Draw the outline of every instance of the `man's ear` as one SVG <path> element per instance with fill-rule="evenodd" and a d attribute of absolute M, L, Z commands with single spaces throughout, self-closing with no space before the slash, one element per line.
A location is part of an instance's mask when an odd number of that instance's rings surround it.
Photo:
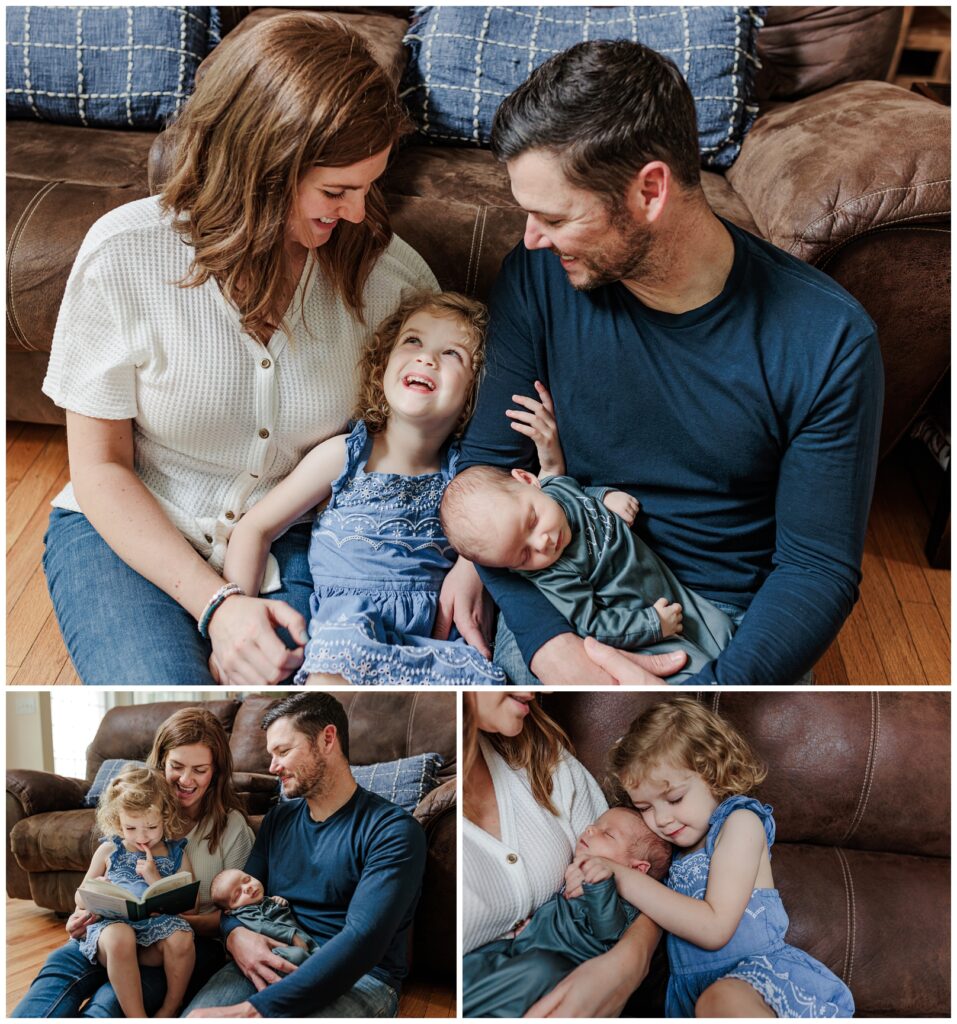
<path fill-rule="evenodd" d="M 321 736 L 322 749 L 325 753 L 329 753 L 336 745 L 338 737 L 338 731 L 335 725 L 329 724 L 323 728 Z"/>
<path fill-rule="evenodd" d="M 665 162 L 658 160 L 647 163 L 634 175 L 626 195 L 626 206 L 641 224 L 650 224 L 659 218 L 665 207 L 672 190 L 673 180 L 671 169 Z"/>
<path fill-rule="evenodd" d="M 639 860 L 637 861 L 632 861 L 631 866 L 634 869 L 646 874 L 650 871 L 651 865 L 649 861 L 645 860 Z"/>
<path fill-rule="evenodd" d="M 516 468 L 511 471 L 511 476 L 516 480 L 523 484 L 530 485 L 540 488 L 540 483 L 537 477 L 525 470 Z"/>

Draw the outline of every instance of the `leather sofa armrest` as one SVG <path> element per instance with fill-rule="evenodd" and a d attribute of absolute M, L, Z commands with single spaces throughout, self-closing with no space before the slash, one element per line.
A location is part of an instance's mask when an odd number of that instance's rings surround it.
<path fill-rule="evenodd" d="M 23 769 L 12 769 L 7 771 L 7 793 L 17 801 L 24 810 L 23 817 L 54 811 L 73 810 L 82 808 L 85 795 L 89 787 L 86 781 L 62 776 L 47 772 Z"/>
<path fill-rule="evenodd" d="M 950 213 L 949 109 L 892 85 L 879 82 L 857 82 L 838 86 L 761 115 L 746 138 L 739 156 L 725 178 L 746 205 L 761 233 L 776 245 L 810 263 L 819 264 L 833 251 L 860 235 L 882 227 L 945 219 Z"/>
<path fill-rule="evenodd" d="M 452 779 L 439 786 L 426 795 L 415 808 L 413 815 L 424 827 L 428 827 L 429 822 L 448 810 L 454 810 L 456 801 L 456 780 Z"/>

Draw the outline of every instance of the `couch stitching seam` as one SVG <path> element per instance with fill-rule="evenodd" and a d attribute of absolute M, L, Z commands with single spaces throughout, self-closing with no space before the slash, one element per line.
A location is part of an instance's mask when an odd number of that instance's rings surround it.
<path fill-rule="evenodd" d="M 818 260 L 822 260 L 838 249 L 846 245 L 858 237 L 873 233 L 878 229 L 894 224 L 910 221 L 950 215 L 951 211 L 949 207 L 944 209 L 932 211 L 887 220 L 877 225 L 871 225 L 864 229 L 853 233 L 822 253 Z M 807 227 L 804 233 L 787 248 L 792 255 L 800 244 L 814 245 L 806 237 Z"/>
<path fill-rule="evenodd" d="M 58 179 L 48 183 L 35 194 L 27 205 L 17 222 L 12 235 L 7 257 L 7 279 L 8 313 L 13 329 L 24 348 L 29 351 L 39 351 L 38 347 L 30 342 L 21 328 L 14 301 L 13 274 L 13 263 L 22 237 L 30 220 L 43 199 L 58 185 L 62 183 L 62 179 Z"/>
<path fill-rule="evenodd" d="M 856 906 L 853 882 L 849 864 L 842 849 L 835 847 L 835 851 L 840 863 L 845 890 L 847 933 L 844 962 L 842 970 L 842 978 L 849 987 L 852 979 L 856 932 Z"/>
<path fill-rule="evenodd" d="M 841 842 L 847 842 L 856 830 L 863 818 L 872 785 L 880 727 L 880 703 L 879 695 L 872 691 L 871 696 L 871 721 L 867 757 L 862 785 L 857 804 L 847 830 L 842 838 Z"/>
<path fill-rule="evenodd" d="M 469 256 L 466 273 L 464 290 L 466 294 L 469 294 L 470 288 L 471 273 L 473 262 L 475 256 L 476 236 L 478 229 L 478 224 L 480 212 L 477 207 L 473 223 L 473 229 L 470 243 Z"/>
<path fill-rule="evenodd" d="M 912 183 L 907 185 L 897 186 L 892 186 L 859 195 L 847 200 L 843 203 L 811 223 L 805 228 L 805 232 L 813 228 L 818 224 L 841 212 L 851 205 L 876 196 L 883 196 L 896 191 L 909 191 L 943 184 L 946 185 L 950 183 L 950 177 L 946 178 Z"/>

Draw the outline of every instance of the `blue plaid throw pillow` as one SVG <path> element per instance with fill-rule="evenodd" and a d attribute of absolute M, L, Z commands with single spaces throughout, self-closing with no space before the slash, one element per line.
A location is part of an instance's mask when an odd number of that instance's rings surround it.
<path fill-rule="evenodd" d="M 146 763 L 138 760 L 116 759 L 107 759 L 100 765 L 92 784 L 84 799 L 84 807 L 96 807 L 102 794 L 112 780 L 127 766 L 146 767 Z"/>
<path fill-rule="evenodd" d="M 756 40 L 764 9 L 743 7 L 483 7 L 433 6 L 417 8 L 405 41 L 411 52 L 402 91 L 421 133 L 429 140 L 487 146 L 495 111 L 503 99 L 548 58 L 584 40 L 629 38 L 668 56 L 683 74 L 695 99 L 702 166 L 720 171 L 731 166 L 758 112 L 751 87 L 757 66 Z"/>
<path fill-rule="evenodd" d="M 359 785 L 412 813 L 425 796 L 439 785 L 438 773 L 444 763 L 444 758 L 435 752 L 416 755 L 392 761 L 351 767 L 352 776 Z M 279 797 L 282 802 L 286 799 L 280 782 Z"/>
<path fill-rule="evenodd" d="M 220 39 L 219 16 L 217 7 L 6 7 L 7 118 L 32 118 L 66 124 L 110 128 L 159 129 L 182 105 L 192 91 L 196 67 Z"/>

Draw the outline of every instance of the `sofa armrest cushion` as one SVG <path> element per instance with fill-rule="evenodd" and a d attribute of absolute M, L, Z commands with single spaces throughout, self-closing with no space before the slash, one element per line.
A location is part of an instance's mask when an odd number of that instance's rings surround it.
<path fill-rule="evenodd" d="M 82 807 L 87 784 L 84 780 L 70 778 L 43 771 L 20 769 L 7 770 L 7 790 L 22 806 L 27 816 L 48 812 L 78 809 Z"/>
<path fill-rule="evenodd" d="M 745 203 L 763 237 L 809 263 L 821 263 L 830 253 L 858 236 L 882 227 L 946 218 L 950 213 L 949 109 L 887 83 L 861 82 L 841 85 L 760 116 L 745 140 L 740 155 L 725 177 Z"/>
<path fill-rule="evenodd" d="M 456 803 L 456 780 L 452 778 L 430 792 L 418 803 L 413 812 L 413 816 L 425 827 L 441 814 L 448 810 L 454 810 Z"/>

